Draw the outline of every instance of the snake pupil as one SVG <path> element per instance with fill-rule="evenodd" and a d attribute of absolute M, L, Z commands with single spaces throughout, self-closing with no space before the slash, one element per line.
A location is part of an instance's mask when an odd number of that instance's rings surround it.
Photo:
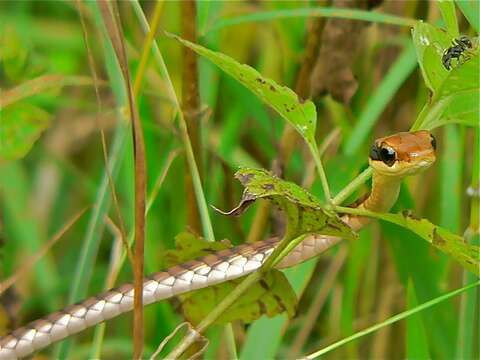
<path fill-rule="evenodd" d="M 394 150 L 390 148 L 385 147 L 380 149 L 380 158 L 384 163 L 390 167 L 395 163 L 395 159 L 396 155 Z"/>
<path fill-rule="evenodd" d="M 388 147 L 382 147 L 376 144 L 374 144 L 371 148 L 369 156 L 372 160 L 381 161 L 383 162 L 390 167 L 395 163 L 396 159 L 396 154 L 394 150 L 392 148 Z"/>

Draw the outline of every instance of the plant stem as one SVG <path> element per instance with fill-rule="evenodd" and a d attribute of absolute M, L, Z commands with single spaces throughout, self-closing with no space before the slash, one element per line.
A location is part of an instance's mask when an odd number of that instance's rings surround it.
<path fill-rule="evenodd" d="M 256 271 L 249 275 L 226 297 L 200 322 L 195 331 L 191 331 L 175 348 L 171 353 L 166 356 L 167 359 L 176 359 L 195 342 L 200 333 L 204 331 L 209 326 L 226 310 L 252 285 L 262 277 L 262 271 Z"/>
<path fill-rule="evenodd" d="M 191 142 L 196 163 L 199 170 L 200 180 L 204 177 L 203 170 L 202 142 L 200 121 L 201 121 L 198 66 L 196 53 L 187 47 L 182 47 L 182 110 L 189 136 Z M 197 42 L 197 22 L 196 9 L 197 5 L 195 0 L 184 0 L 180 2 L 182 38 L 195 43 Z M 202 230 L 199 211 L 195 198 L 195 191 L 192 180 L 193 175 L 190 171 L 186 171 L 185 176 L 185 186 L 187 206 L 187 225 L 191 228 L 193 232 L 200 233 Z"/>
<path fill-rule="evenodd" d="M 369 167 L 366 169 L 351 182 L 344 188 L 340 192 L 338 195 L 333 198 L 332 203 L 334 205 L 340 205 L 344 201 L 360 186 L 372 176 L 373 171 L 371 167 Z"/>
<path fill-rule="evenodd" d="M 328 204 L 332 204 L 332 200 L 330 191 L 327 178 L 323 166 L 316 143 L 312 143 L 308 142 L 310 150 L 312 154 L 317 170 L 322 186 L 325 197 Z"/>

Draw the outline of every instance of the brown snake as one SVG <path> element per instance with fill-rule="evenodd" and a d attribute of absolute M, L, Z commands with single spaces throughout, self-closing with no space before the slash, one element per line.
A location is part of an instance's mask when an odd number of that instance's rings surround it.
<path fill-rule="evenodd" d="M 132 310 L 133 306 L 133 285 L 125 284 L 32 322 L 16 330 L 0 339 L 0 359 L 14 359 L 27 356 L 51 344 L 80 332 L 85 329 Z M 202 288 L 244 276 L 259 269 L 278 244 L 278 240 L 270 239 L 258 243 L 242 245 L 173 267 L 164 271 L 155 273 L 144 279 L 143 286 L 143 300 L 146 305 L 190 291 Z M 372 192 L 358 207 L 377 212 L 388 212 L 397 199 L 402 179 L 406 176 L 415 174 L 431 165 L 435 160 L 435 140 L 429 131 L 420 131 L 413 133 L 401 133 L 376 140 L 370 152 L 369 162 L 373 170 Z M 319 235 L 309 235 L 278 264 L 277 268 L 291 267 L 323 252 L 340 241 L 338 237 Z M 345 215 L 341 219 L 358 232 L 369 220 L 365 218 Z"/>

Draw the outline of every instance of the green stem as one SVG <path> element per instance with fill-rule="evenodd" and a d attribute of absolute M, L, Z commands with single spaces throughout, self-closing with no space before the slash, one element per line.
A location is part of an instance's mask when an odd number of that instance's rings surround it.
<path fill-rule="evenodd" d="M 322 186 L 325 197 L 328 204 L 332 203 L 331 195 L 326 175 L 319 153 L 317 146 L 315 142 L 309 143 L 311 142 L 308 142 L 310 151 L 311 151 L 316 167 Z"/>
<path fill-rule="evenodd" d="M 261 278 L 263 272 L 257 271 L 248 276 L 226 297 L 200 322 L 195 331 L 191 331 L 175 348 L 171 353 L 166 356 L 167 359 L 176 359 L 195 342 L 201 332 L 202 332 L 207 328 L 244 293 L 247 289 Z"/>
<path fill-rule="evenodd" d="M 227 324 L 224 328 L 224 332 L 226 343 L 227 346 L 229 359 L 233 360 L 237 360 L 238 358 L 238 354 L 237 354 L 235 338 L 233 329 L 232 324 Z"/>
<path fill-rule="evenodd" d="M 352 193 L 372 176 L 373 169 L 369 167 L 366 169 L 351 182 L 344 188 L 340 192 L 332 201 L 332 205 L 339 205 L 349 197 Z"/>

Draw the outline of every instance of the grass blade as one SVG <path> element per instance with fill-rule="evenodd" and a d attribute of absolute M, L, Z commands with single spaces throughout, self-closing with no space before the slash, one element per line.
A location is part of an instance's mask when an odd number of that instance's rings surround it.
<path fill-rule="evenodd" d="M 343 339 L 305 357 L 305 359 L 314 359 L 350 342 L 376 331 L 384 327 L 394 323 L 417 313 L 449 299 L 475 287 L 480 285 L 480 280 L 464 287 L 460 288 L 436 298 L 422 304 L 414 308 L 398 314 L 381 323 L 375 325 L 359 332 L 353 335 Z"/>
<path fill-rule="evenodd" d="M 226 27 L 253 22 L 269 21 L 279 19 L 302 17 L 318 17 L 339 18 L 364 21 L 375 23 L 381 23 L 394 25 L 411 27 L 415 25 L 417 20 L 409 18 L 398 17 L 398 16 L 376 12 L 354 9 L 350 9 L 327 7 L 314 7 L 310 8 L 302 8 L 260 12 L 226 19 L 222 19 L 213 24 L 206 32 L 211 32 L 220 30 Z"/>

